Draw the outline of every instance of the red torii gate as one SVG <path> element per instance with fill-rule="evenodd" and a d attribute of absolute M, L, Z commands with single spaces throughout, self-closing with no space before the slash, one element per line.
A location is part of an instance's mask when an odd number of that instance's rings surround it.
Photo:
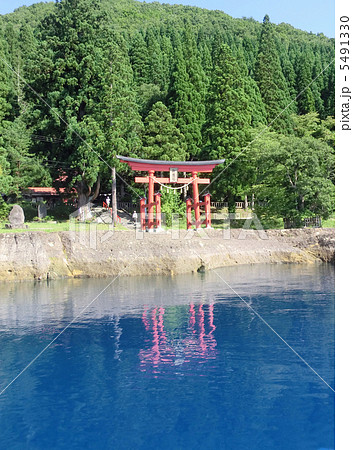
<path fill-rule="evenodd" d="M 135 183 L 148 183 L 149 187 L 147 205 L 145 197 L 140 200 L 141 229 L 146 231 L 146 225 L 145 208 L 147 207 L 148 211 L 147 226 L 148 230 L 158 229 L 161 228 L 161 193 L 154 193 L 154 183 L 164 184 L 166 183 L 187 185 L 192 184 L 193 188 L 193 199 L 189 198 L 186 200 L 187 210 L 187 228 L 191 229 L 193 224 L 192 219 L 192 209 L 194 210 L 195 216 L 195 225 L 196 229 L 201 228 L 201 224 L 205 223 L 207 228 L 211 228 L 211 217 L 210 194 L 204 194 L 204 202 L 199 202 L 199 184 L 209 184 L 211 179 L 205 178 L 199 178 L 197 173 L 211 173 L 216 166 L 223 163 L 226 160 L 198 161 L 189 161 L 185 162 L 177 161 L 147 160 L 120 156 L 116 156 L 120 161 L 128 164 L 133 171 L 147 171 L 149 176 L 141 177 L 135 177 Z M 205 206 L 206 220 L 203 222 L 200 221 L 200 207 Z M 157 171 L 164 172 L 169 171 L 169 177 L 154 177 Z M 183 178 L 179 177 L 178 172 L 185 172 L 193 174 L 191 178 Z M 154 209 L 156 206 L 156 219 L 154 219 Z"/>

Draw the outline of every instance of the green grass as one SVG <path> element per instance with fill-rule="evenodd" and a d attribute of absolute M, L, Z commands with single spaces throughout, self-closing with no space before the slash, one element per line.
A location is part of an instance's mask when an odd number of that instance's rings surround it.
<path fill-rule="evenodd" d="M 326 220 L 323 220 L 322 223 L 322 227 L 325 228 L 335 228 L 335 215 L 333 215 L 333 216 Z"/>
<path fill-rule="evenodd" d="M 5 228 L 5 222 L 0 222 L 0 233 L 12 233 L 35 232 L 53 232 L 70 231 L 70 225 L 69 221 L 53 223 L 55 222 L 29 222 L 25 224 L 29 227 L 25 229 L 9 229 Z M 95 224 L 97 230 L 102 231 L 106 231 L 110 229 L 110 224 Z M 115 230 L 127 230 L 123 225 L 118 224 Z M 81 224 L 76 225 L 78 231 Z M 90 224 L 86 223 L 87 231 Z"/>
<path fill-rule="evenodd" d="M 51 222 L 27 222 L 28 229 L 9 229 L 5 228 L 5 222 L 0 222 L 0 233 L 12 233 L 35 232 L 49 232 L 47 233 L 55 232 L 70 231 L 70 225 L 69 221 Z M 331 218 L 322 221 L 322 228 L 335 228 L 335 217 L 334 214 Z M 212 227 L 215 229 L 224 229 L 224 224 L 222 220 L 212 220 Z M 263 225 L 265 229 L 272 228 L 283 228 L 283 222 L 264 224 Z M 111 225 L 107 224 L 95 224 L 97 231 L 108 231 Z M 231 228 L 242 228 L 244 224 L 244 220 L 231 221 Z M 186 219 L 182 218 L 179 222 L 180 229 L 186 230 Z M 115 230 L 127 230 L 124 226 L 118 224 Z M 81 224 L 77 223 L 76 226 L 76 230 L 78 231 Z M 86 222 L 86 228 L 88 232 L 90 224 Z M 170 229 L 173 227 L 164 227 L 163 228 Z"/>

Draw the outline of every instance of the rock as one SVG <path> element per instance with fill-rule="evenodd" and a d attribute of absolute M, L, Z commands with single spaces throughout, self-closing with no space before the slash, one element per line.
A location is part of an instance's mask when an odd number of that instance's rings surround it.
<path fill-rule="evenodd" d="M 45 203 L 41 202 L 38 205 L 38 218 L 41 219 L 45 218 L 47 215 L 47 207 Z"/>
<path fill-rule="evenodd" d="M 202 263 L 198 269 L 197 270 L 198 273 L 204 273 L 206 272 L 206 268 L 204 264 Z"/>
<path fill-rule="evenodd" d="M 8 217 L 10 224 L 6 224 L 6 228 L 16 229 L 21 228 L 25 228 L 24 224 L 25 218 L 23 210 L 19 205 L 14 205 Z"/>
<path fill-rule="evenodd" d="M 179 239 L 174 239 L 172 234 L 145 233 L 143 239 L 136 239 L 136 231 L 116 231 L 96 230 L 93 248 L 90 234 L 70 231 L 57 233 L 34 232 L 0 233 L 0 281 L 16 281 L 28 279 L 44 279 L 52 278 L 68 277 L 77 278 L 110 276 L 161 275 L 172 275 L 198 271 L 200 275 L 215 268 L 243 264 L 267 263 L 284 264 L 290 263 L 311 264 L 323 262 L 334 262 L 334 229 L 321 229 L 319 234 L 311 229 L 291 230 L 268 230 L 269 239 L 260 239 L 257 230 L 247 230 L 246 239 L 239 239 L 241 230 L 233 229 L 225 239 L 224 230 L 207 230 L 210 239 L 203 238 L 196 232 L 191 239 L 188 230 L 180 230 Z M 198 245 L 202 239 L 203 246 Z"/>

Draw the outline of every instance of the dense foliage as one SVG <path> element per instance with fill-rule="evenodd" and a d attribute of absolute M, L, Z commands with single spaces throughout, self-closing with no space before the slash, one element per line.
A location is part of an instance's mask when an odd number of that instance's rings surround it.
<path fill-rule="evenodd" d="M 0 193 L 17 195 L 28 185 L 49 185 L 65 172 L 68 183 L 78 190 L 81 205 L 85 203 L 99 186 L 109 189 L 110 165 L 117 165 L 118 173 L 131 185 L 132 174 L 114 158 L 116 154 L 155 159 L 189 160 L 226 158 L 226 165 L 214 173 L 215 182 L 209 187 L 215 199 L 233 201 L 255 194 L 259 214 L 299 220 L 304 216 L 317 214 L 327 217 L 333 212 L 334 179 L 333 174 L 334 116 L 334 40 L 297 30 L 287 24 L 274 25 L 266 15 L 262 24 L 250 19 L 234 19 L 221 12 L 179 5 L 146 4 L 131 0 L 58 0 L 54 3 L 42 3 L 20 8 L 13 13 L 0 17 Z"/>

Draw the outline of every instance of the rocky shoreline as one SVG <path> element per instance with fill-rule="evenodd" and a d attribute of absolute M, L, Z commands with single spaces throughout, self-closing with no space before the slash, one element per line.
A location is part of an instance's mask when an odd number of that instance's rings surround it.
<path fill-rule="evenodd" d="M 15 281 L 52 279 L 68 277 L 80 278 L 85 277 L 131 276 L 146 275 L 170 275 L 207 270 L 220 267 L 242 264 L 271 263 L 299 263 L 312 264 L 324 262 L 334 263 L 335 249 L 334 244 L 335 238 L 334 229 L 302 229 L 288 230 L 246 231 L 236 230 L 209 230 L 197 233 L 183 231 L 157 234 L 151 233 L 137 234 L 133 231 L 125 231 L 86 233 L 61 232 L 57 233 L 32 232 L 0 234 L 0 281 Z"/>

